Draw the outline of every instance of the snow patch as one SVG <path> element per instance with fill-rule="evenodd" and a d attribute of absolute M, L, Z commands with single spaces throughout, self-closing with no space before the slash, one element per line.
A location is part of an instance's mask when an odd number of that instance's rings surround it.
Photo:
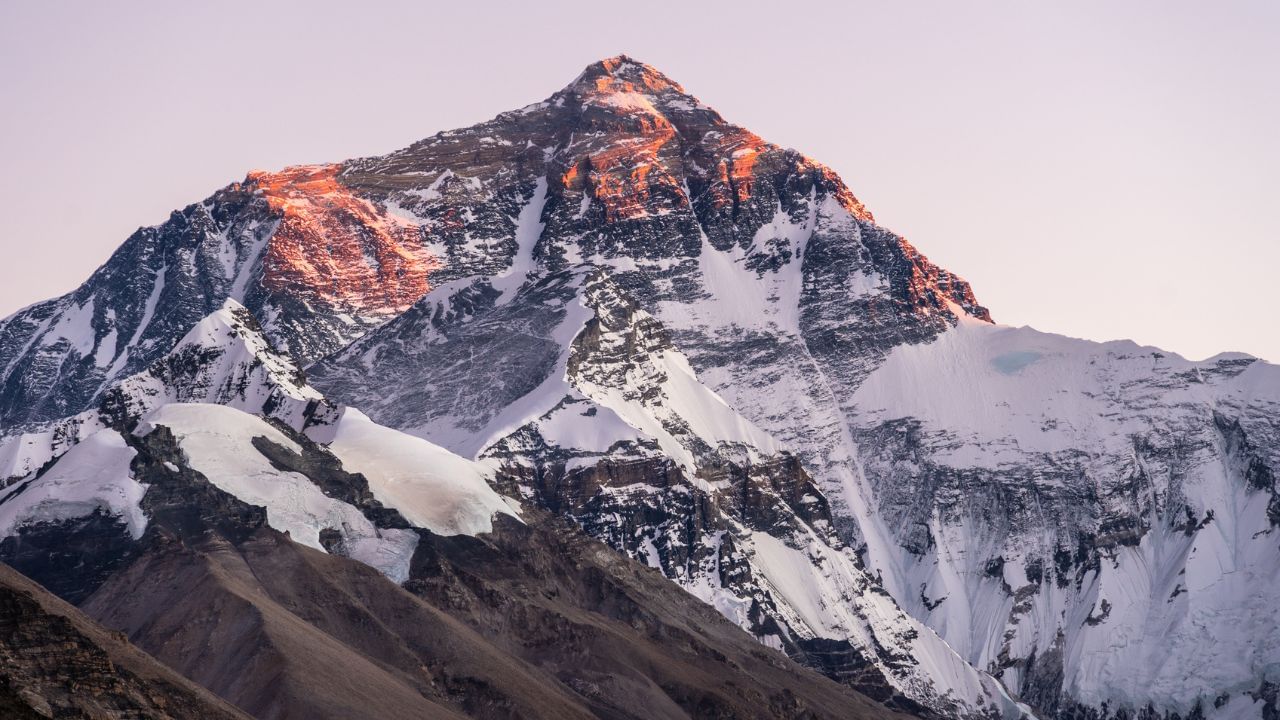
<path fill-rule="evenodd" d="M 328 449 L 341 460 L 346 471 L 364 474 L 376 499 L 386 506 L 396 509 L 413 525 L 427 529 L 438 535 L 475 535 L 492 531 L 492 519 L 495 514 L 502 513 L 518 517 L 490 486 L 491 472 L 483 466 L 463 458 L 433 443 L 377 424 L 355 408 L 345 408 L 335 427 Z"/>
<path fill-rule="evenodd" d="M 536 268 L 533 256 L 534 249 L 542 233 L 545 224 L 541 219 L 547 198 L 548 183 L 545 176 L 537 180 L 533 194 L 522 208 L 517 219 L 515 234 L 517 249 L 510 267 L 493 278 L 491 285 L 502 294 L 497 301 L 498 306 L 508 302 Z"/>
<path fill-rule="evenodd" d="M 98 393 L 107 387 L 108 383 L 123 371 L 128 361 L 130 354 L 130 349 L 135 347 L 152 320 L 161 295 L 166 285 L 167 265 L 163 265 L 157 272 L 153 281 L 152 289 L 145 304 L 142 316 L 131 338 L 106 374 L 103 383 L 99 388 Z"/>
<path fill-rule="evenodd" d="M 397 583 L 402 583 L 408 578 L 410 561 L 418 541 L 418 535 L 412 530 L 378 528 L 354 506 L 328 496 L 308 478 L 298 473 L 279 470 L 253 447 L 253 439 L 260 437 L 299 454 L 302 450 L 295 442 L 260 418 L 229 407 L 206 404 L 170 404 L 159 407 L 144 418 L 135 432 L 143 436 L 158 426 L 168 427 L 175 435 L 191 467 L 202 474 L 218 488 L 250 504 L 265 507 L 270 527 L 289 534 L 293 541 L 327 552 L 320 541 L 320 532 L 329 528 L 342 534 L 345 555 L 372 566 Z"/>
<path fill-rule="evenodd" d="M 88 356 L 94 347 L 96 336 L 93 324 L 95 297 L 91 296 L 83 305 L 76 305 L 69 308 L 62 313 L 58 321 L 49 331 L 41 343 L 47 345 L 60 339 L 65 341 L 83 357 Z"/>
<path fill-rule="evenodd" d="M 31 524 L 80 518 L 101 510 L 120 519 L 133 539 L 140 539 L 148 522 L 140 504 L 147 486 L 137 482 L 131 477 L 130 465 L 136 453 L 115 430 L 103 429 L 90 435 L 69 450 L 41 477 L 25 483 L 16 483 L 0 491 L 0 537 L 11 537 L 21 528 Z"/>

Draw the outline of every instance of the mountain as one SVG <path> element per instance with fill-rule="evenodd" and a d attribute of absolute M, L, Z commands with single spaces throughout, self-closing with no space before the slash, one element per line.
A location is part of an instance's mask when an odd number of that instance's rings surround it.
<path fill-rule="evenodd" d="M 697 715 L 712 705 L 733 716 L 888 712 L 860 698 L 923 717 L 1266 718 L 1277 713 L 1277 562 L 1280 370 L 1252 357 L 1229 355 L 1198 363 L 1130 343 L 1093 343 L 995 324 L 966 283 L 881 226 L 830 168 L 733 125 L 657 70 L 622 55 L 596 63 L 547 100 L 379 157 L 252 174 L 156 227 L 139 230 L 79 290 L 12 315 L 0 325 L 2 460 L 10 484 L 0 492 L 0 556 L 97 616 L 127 627 L 142 647 L 256 715 L 291 707 L 340 713 L 342 701 L 301 699 L 331 685 L 306 660 L 357 651 L 391 675 L 369 673 L 370 703 L 490 716 L 496 706 L 608 715 L 636 707 Z M 397 619 L 428 610 L 361 613 L 410 601 L 441 611 L 479 636 L 468 683 L 494 688 L 489 711 L 472 706 L 433 646 Z M 251 640 L 176 632 L 205 614 L 267 617 Z M 246 652 L 266 666 L 289 657 L 283 692 L 245 685 Z M 715 663 L 711 676 L 658 668 L 691 646 Z M 736 706 L 727 682 L 772 699 Z M 352 601 L 339 612 L 318 599 L 336 594 Z M 494 673 L 499 657 L 530 675 Z"/>

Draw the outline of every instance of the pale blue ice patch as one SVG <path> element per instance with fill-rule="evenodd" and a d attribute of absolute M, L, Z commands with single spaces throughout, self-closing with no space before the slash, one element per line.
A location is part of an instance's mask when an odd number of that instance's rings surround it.
<path fill-rule="evenodd" d="M 1016 351 L 997 356 L 990 361 L 998 372 L 1008 375 L 1016 374 L 1024 368 L 1037 361 L 1043 356 L 1039 353 L 1028 351 Z"/>

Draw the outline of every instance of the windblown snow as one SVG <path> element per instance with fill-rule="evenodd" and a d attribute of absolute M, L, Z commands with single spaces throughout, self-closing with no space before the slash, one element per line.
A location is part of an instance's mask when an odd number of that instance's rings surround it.
<path fill-rule="evenodd" d="M 505 500 L 487 484 L 492 472 L 481 465 L 458 456 L 428 441 L 378 425 L 357 410 L 346 407 L 332 430 L 332 437 L 326 447 L 342 461 L 346 470 L 363 474 L 376 498 L 386 506 L 396 509 L 412 524 L 440 535 L 476 535 L 492 531 L 492 517 L 499 513 L 517 516 Z"/>
<path fill-rule="evenodd" d="M 338 530 L 342 535 L 348 555 L 377 569 L 396 582 L 408 579 L 409 564 L 418 541 L 418 535 L 411 530 L 378 528 L 355 507 L 328 496 L 310 479 L 300 473 L 279 470 L 265 457 L 254 450 L 253 439 L 260 438 L 298 453 L 302 450 L 295 442 L 261 419 L 230 407 L 220 405 L 175 403 L 162 406 L 145 417 L 137 432 L 144 435 L 157 426 L 165 426 L 174 433 L 192 468 L 201 473 L 220 489 L 250 504 L 265 507 L 270 527 L 288 533 L 294 541 L 324 551 L 319 532 L 328 529 Z"/>

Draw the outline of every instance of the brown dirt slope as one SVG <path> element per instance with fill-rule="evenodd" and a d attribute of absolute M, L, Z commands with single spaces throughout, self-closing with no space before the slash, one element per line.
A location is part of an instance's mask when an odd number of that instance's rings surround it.
<path fill-rule="evenodd" d="M 883 707 L 765 648 L 662 576 L 543 516 L 526 525 L 505 521 L 483 538 L 424 536 L 406 590 L 361 563 L 311 550 L 265 528 L 236 544 L 212 534 L 196 542 L 157 542 L 127 569 L 114 575 L 82 605 L 109 626 L 121 628 L 158 658 L 257 717 L 275 719 L 484 717 L 488 718 L 895 718 Z"/>

